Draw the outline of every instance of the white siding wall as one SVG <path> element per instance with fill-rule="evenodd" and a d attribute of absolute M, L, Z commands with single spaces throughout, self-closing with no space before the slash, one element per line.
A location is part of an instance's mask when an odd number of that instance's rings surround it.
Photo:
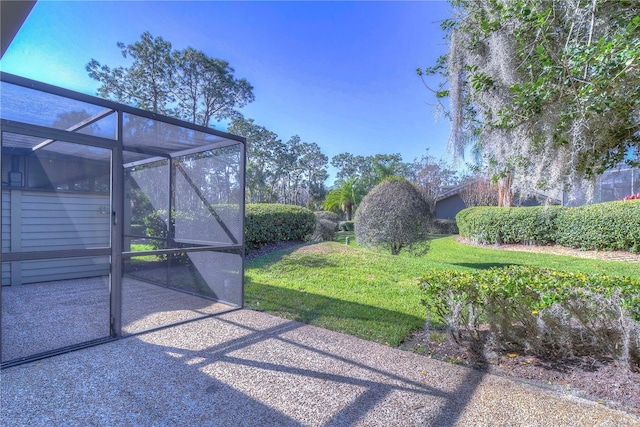
<path fill-rule="evenodd" d="M 110 210 L 109 195 L 100 194 L 58 193 L 38 191 L 3 190 L 2 228 L 3 226 L 2 251 L 50 251 L 110 247 Z M 74 258 L 16 262 L 12 262 L 12 271 L 6 272 L 3 267 L 2 285 L 28 283 L 105 275 L 109 272 L 109 257 L 89 258 Z"/>
<path fill-rule="evenodd" d="M 92 277 L 109 274 L 109 257 L 83 257 L 81 258 L 53 259 L 49 260 L 25 261 L 21 261 L 21 280 L 23 284 L 44 282 L 68 279 L 74 279 Z"/>
<path fill-rule="evenodd" d="M 22 206 L 21 210 L 22 224 L 22 250 L 26 251 L 37 250 L 59 250 L 109 247 L 110 217 L 109 195 L 81 194 L 68 194 L 25 191 L 22 195 Z"/>

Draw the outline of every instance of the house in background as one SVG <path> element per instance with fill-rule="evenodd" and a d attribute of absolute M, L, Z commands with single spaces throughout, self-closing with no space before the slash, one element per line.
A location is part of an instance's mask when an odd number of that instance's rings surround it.
<path fill-rule="evenodd" d="M 581 185 L 575 187 L 570 191 L 566 191 L 557 197 L 541 193 L 537 193 L 528 197 L 514 197 L 514 206 L 535 206 L 553 204 L 560 204 L 571 207 L 603 202 L 620 200 L 629 195 L 640 193 L 640 168 L 634 168 L 624 165 L 608 170 L 596 179 L 595 183 L 591 189 L 586 181 Z M 476 185 L 481 179 L 470 181 L 460 185 L 444 187 L 436 200 L 435 211 L 435 218 L 454 220 L 457 213 L 466 208 L 464 193 L 469 190 L 470 186 Z"/>
<path fill-rule="evenodd" d="M 457 213 L 466 208 L 466 204 L 462 198 L 461 193 L 468 184 L 462 184 L 464 185 L 448 186 L 444 187 L 443 190 L 436 199 L 435 210 L 435 219 L 443 219 L 454 220 Z"/>
<path fill-rule="evenodd" d="M 465 196 L 465 192 L 474 191 L 473 187 L 484 183 L 488 186 L 488 181 L 482 178 L 471 180 L 460 185 L 444 187 L 436 200 L 435 211 L 435 219 L 454 220 L 458 212 L 468 207 L 468 203 L 464 200 L 469 198 Z M 513 199 L 514 206 L 537 206 L 562 203 L 559 199 L 540 193 L 536 193 L 526 197 L 522 197 L 515 195 Z M 494 203 L 476 203 L 473 205 L 490 205 Z"/>

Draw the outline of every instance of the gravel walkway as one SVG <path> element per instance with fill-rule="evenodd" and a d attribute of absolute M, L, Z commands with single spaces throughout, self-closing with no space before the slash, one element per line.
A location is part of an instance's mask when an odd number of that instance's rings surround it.
<path fill-rule="evenodd" d="M 639 418 L 570 396 L 560 396 L 549 391 L 338 333 L 248 310 L 239 310 L 39 361 L 3 370 L 1 374 L 0 424 L 7 426 L 237 426 L 544 426 L 640 426 Z"/>
<path fill-rule="evenodd" d="M 478 244 L 459 236 L 455 240 L 460 243 L 475 246 L 491 249 L 508 250 L 525 252 L 544 253 L 558 255 L 572 256 L 580 258 L 597 259 L 612 261 L 620 261 L 636 263 L 640 263 L 640 253 L 634 253 L 627 251 L 618 250 L 614 251 L 594 250 L 583 250 L 565 247 L 560 245 L 534 245 L 512 244 L 501 244 L 497 245 L 491 244 Z"/>

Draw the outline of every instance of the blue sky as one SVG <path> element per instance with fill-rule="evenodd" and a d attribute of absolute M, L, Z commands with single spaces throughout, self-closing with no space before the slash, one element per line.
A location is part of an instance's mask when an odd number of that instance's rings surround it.
<path fill-rule="evenodd" d="M 438 23 L 449 16 L 450 6 L 443 1 L 401 2 L 260 2 L 79 1 L 69 2 L 39 0 L 0 63 L 3 71 L 90 94 L 96 94 L 98 83 L 87 76 L 85 65 L 93 58 L 108 66 L 128 65 L 115 44 L 120 41 L 128 44 L 137 41 L 144 30 L 168 40 L 177 50 L 191 45 L 211 56 L 227 60 L 234 69 L 236 77 L 245 77 L 254 87 L 255 101 L 241 110 L 244 115 L 277 134 L 284 142 L 297 133 L 304 141 L 317 143 L 329 158 L 343 152 L 361 155 L 401 153 L 406 162 L 426 153 L 445 158 L 449 126 L 446 120 L 434 118 L 432 103 L 436 102 L 415 72 L 416 68 L 432 65 L 447 49 Z"/>

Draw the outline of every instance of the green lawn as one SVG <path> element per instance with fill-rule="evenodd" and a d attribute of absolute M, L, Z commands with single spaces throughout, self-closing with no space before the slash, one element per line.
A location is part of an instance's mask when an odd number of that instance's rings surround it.
<path fill-rule="evenodd" d="M 457 243 L 454 236 L 434 236 L 428 254 L 421 256 L 413 256 L 404 253 L 398 256 L 357 247 L 353 233 L 340 233 L 336 242 L 324 242 L 276 252 L 248 261 L 246 267 L 245 303 L 248 308 L 354 335 L 366 339 L 397 346 L 412 332 L 424 326 L 426 309 L 419 303 L 424 296 L 419 288 L 418 281 L 422 273 L 434 269 L 447 269 L 470 270 L 517 264 L 544 267 L 574 272 L 599 273 L 616 276 L 640 277 L 640 264 L 611 261 L 603 261 L 563 256 L 480 248 Z M 350 240 L 349 245 L 344 244 L 347 236 Z"/>

